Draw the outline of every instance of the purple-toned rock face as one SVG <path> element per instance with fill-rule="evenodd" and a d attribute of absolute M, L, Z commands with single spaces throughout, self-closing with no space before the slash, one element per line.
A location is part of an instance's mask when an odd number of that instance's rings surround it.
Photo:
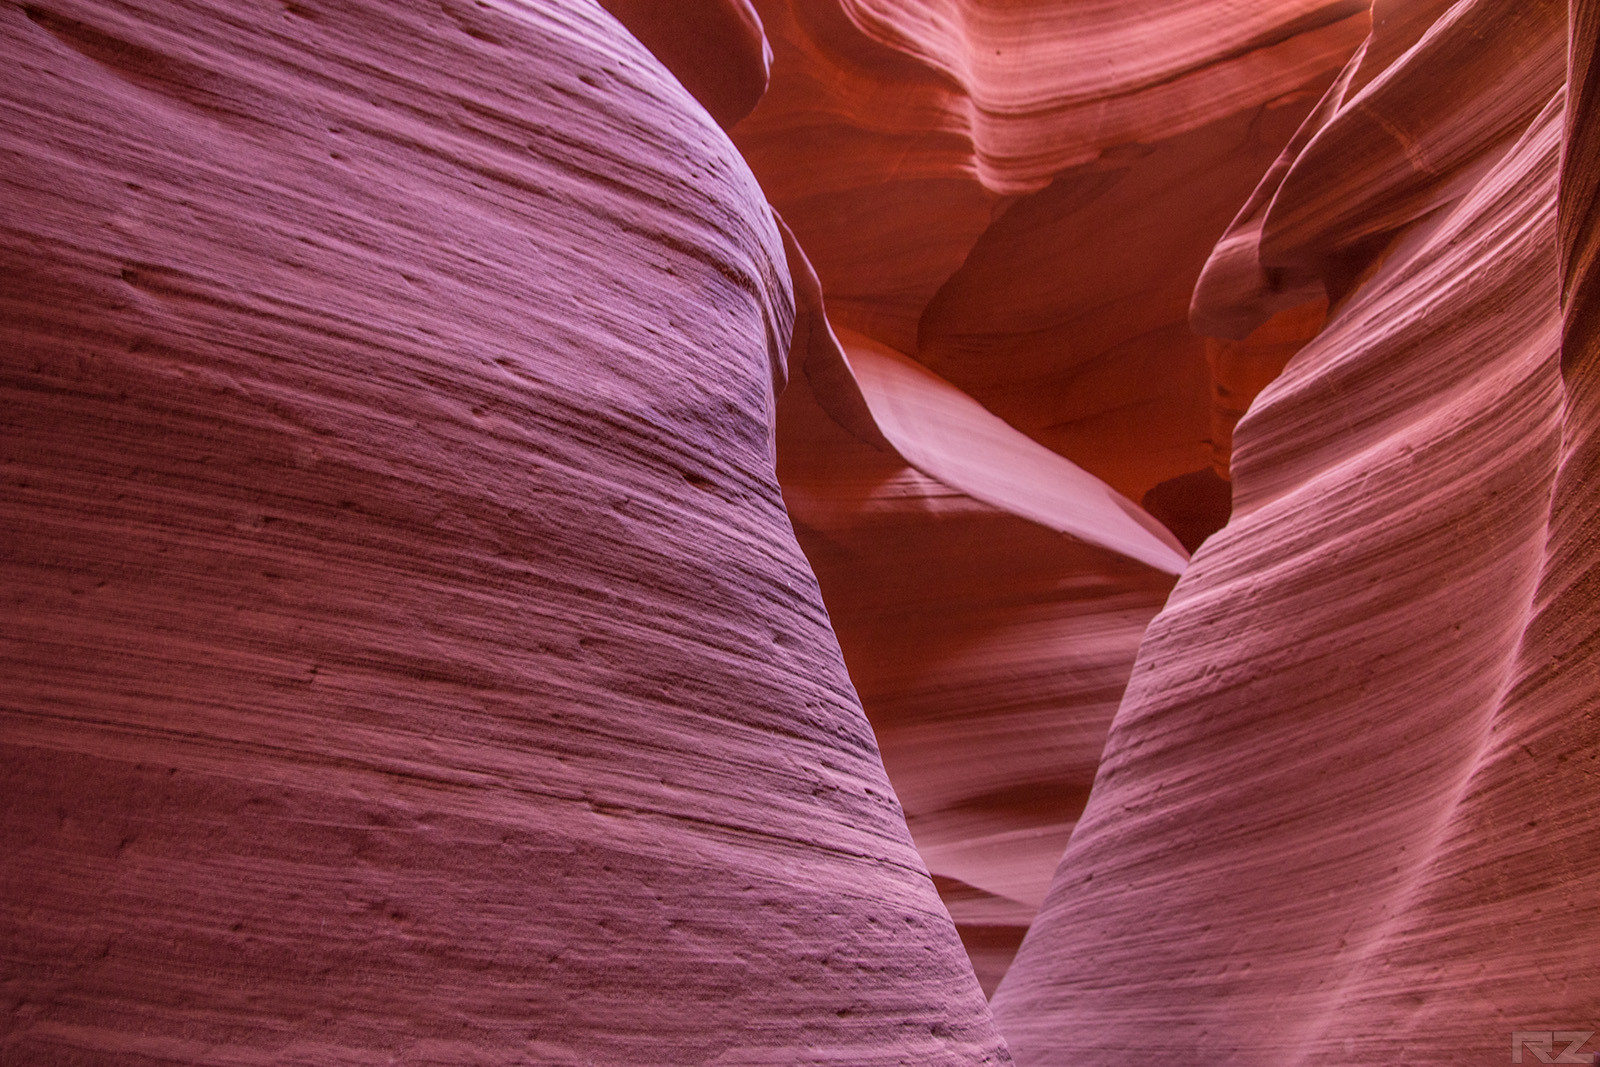
<path fill-rule="evenodd" d="M 1576 0 L 41 0 L 0 6 L 0 891 L 0 1065 L 533 1064 L 963 1064 L 1319 1067 L 1585 1062 L 1600 1028 L 1600 641 L 1600 62 L 1600 1 Z"/>
<path fill-rule="evenodd" d="M 1600 925 L 1600 813 L 1593 788 L 1600 763 L 1593 651 L 1595 590 L 1594 334 L 1582 293 L 1592 264 L 1593 161 L 1569 144 L 1563 177 L 1563 131 L 1586 130 L 1586 99 L 1563 121 L 1565 30 L 1560 4 L 1458 3 L 1373 72 L 1374 48 L 1356 59 L 1253 211 L 1242 213 L 1196 297 L 1196 320 L 1257 326 L 1284 294 L 1311 280 L 1334 300 L 1324 327 L 1253 404 L 1233 438 L 1234 517 L 1198 554 L 1146 635 L 1087 806 L 1041 912 L 995 999 L 996 1016 L 1020 1064 L 1133 1064 L 1176 1054 L 1227 1064 L 1505 1063 L 1519 1036 L 1555 1054 L 1596 1028 L 1600 988 L 1592 931 Z M 1569 260 L 1565 352 L 1559 256 Z"/>
<path fill-rule="evenodd" d="M 783 249 L 760 190 L 724 136 L 656 62 L 592 4 L 239 3 L 112 5 L 52 1 L 1 10 L 0 399 L 3 456 L 0 759 L 0 1061 L 10 1063 L 974 1063 L 1007 1059 L 953 927 L 912 844 L 779 496 L 772 451 L 774 366 L 782 368 L 794 314 Z"/>

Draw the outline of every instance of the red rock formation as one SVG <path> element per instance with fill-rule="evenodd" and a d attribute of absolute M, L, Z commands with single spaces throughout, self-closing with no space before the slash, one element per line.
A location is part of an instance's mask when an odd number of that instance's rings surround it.
<path fill-rule="evenodd" d="M 1007 1059 L 955 935 L 911 842 L 779 498 L 771 447 L 772 386 L 790 334 L 791 303 L 777 230 L 746 167 L 680 87 L 593 5 L 569 0 L 522 6 L 299 0 L 286 4 L 45 1 L 0 9 L 0 183 L 0 589 L 4 698 L 0 726 L 0 1060 L 9 1063 L 974 1063 Z"/>
<path fill-rule="evenodd" d="M 1539 1061 L 1600 1022 L 1599 660 L 1600 520 L 1600 3 L 1552 0 L 750 0 L 485 2 L 38 0 L 0 11 L 0 525 L 0 1063 L 1002 1063 L 1019 1063 L 1501 1064 L 1518 1032 Z"/>
<path fill-rule="evenodd" d="M 1221 477 L 1229 477 L 1234 429 L 1260 392 L 1280 374 L 1296 352 L 1320 331 L 1326 319 L 1327 301 L 1319 291 L 1309 301 L 1274 314 L 1242 338 L 1206 337 L 1206 353 L 1211 383 L 1211 434 L 1214 468 Z"/>
<path fill-rule="evenodd" d="M 749 114 L 767 88 L 772 55 L 760 18 L 747 0 L 680 0 L 668 6 L 653 0 L 600 0 L 601 5 L 618 18 L 640 42 L 652 51 L 725 129 Z"/>
<path fill-rule="evenodd" d="M 1347 981 L 1325 1043 L 1336 1049 L 1363 1042 L 1369 1032 L 1394 1034 L 1438 1062 L 1504 1062 L 1491 1016 L 1515 1030 L 1532 1031 L 1524 1062 L 1536 1060 L 1547 1030 L 1556 1056 L 1576 1039 L 1592 1052 L 1594 1044 L 1583 1040 L 1600 1019 L 1600 967 L 1593 950 L 1595 929 L 1600 929 L 1600 838 L 1594 788 L 1600 773 L 1600 667 L 1595 648 L 1596 606 L 1600 597 L 1600 335 L 1595 280 L 1597 156 L 1595 49 L 1600 40 L 1600 10 L 1586 1 L 1573 5 L 1572 58 L 1559 203 L 1564 319 L 1561 365 L 1565 391 L 1561 445 L 1537 589 L 1528 608 L 1516 655 L 1455 805 L 1436 835 L 1437 846 L 1353 980 Z M 1310 1063 L 1349 1062 L 1347 1057 L 1322 1054 Z"/>
<path fill-rule="evenodd" d="M 871 382 L 815 366 L 780 407 L 780 474 L 787 501 L 923 853 L 937 876 L 987 987 L 993 985 L 1033 910 L 1085 797 L 1111 711 L 1131 669 L 1138 638 L 1171 577 L 1059 537 L 1060 520 L 1040 521 L 1028 496 L 1072 498 L 1056 471 L 1087 473 L 1150 510 L 1191 549 L 1227 521 L 1226 439 L 1217 447 L 1205 344 L 1186 324 L 1193 284 L 1218 236 L 1367 30 L 1365 4 L 1298 1 L 1241 6 L 1230 19 L 1191 4 L 1106 5 L 767 1 L 758 5 L 775 50 L 771 91 L 732 134 L 811 258 L 857 373 L 883 368 L 916 395 L 914 359 L 937 373 L 917 379 L 945 397 L 968 397 L 1027 437 L 1073 462 L 1011 470 L 999 463 L 954 484 L 887 440 L 860 394 Z M 1232 386 L 1261 359 L 1219 362 Z M 931 423 L 911 435 L 924 448 L 947 431 Z M 945 457 L 988 446 L 950 438 Z M 973 769 L 953 775 L 953 760 L 965 750 Z M 993 496 L 996 479 L 1013 487 L 1002 502 Z"/>
<path fill-rule="evenodd" d="M 1306 0 L 1234 5 L 1226 15 L 1207 5 L 1168 2 L 1112 5 L 995 3 L 990 0 L 767 2 L 760 4 L 776 49 L 772 91 L 733 135 L 816 266 L 836 321 L 922 361 L 1020 429 L 1137 499 L 1157 484 L 1210 463 L 1208 386 L 1201 342 L 1184 325 L 1189 296 L 1208 249 L 1368 26 L 1365 3 Z"/>
<path fill-rule="evenodd" d="M 1136 500 L 1163 481 L 1213 466 L 1213 427 L 1205 343 L 1188 326 L 1192 289 L 1220 232 L 1315 102 L 1318 92 L 1295 93 L 1151 145 L 1139 146 L 1062 174 L 1048 189 L 1020 200 L 983 233 L 961 267 L 935 295 L 921 319 L 918 351 L 922 360 L 1030 436 L 1080 464 Z"/>
<path fill-rule="evenodd" d="M 1582 267 L 1568 267 L 1566 386 L 1562 388 L 1555 186 L 1562 149 L 1562 12 L 1557 4 L 1466 0 L 1400 46 L 1377 35 L 1223 243 L 1196 298 L 1196 317 L 1239 337 L 1319 284 L 1336 299 L 1326 327 L 1263 393 L 1237 428 L 1234 520 L 1202 549 L 1147 634 L 1091 796 L 1040 916 L 993 1002 L 1019 1063 L 1133 1063 L 1166 1056 L 1232 1064 L 1505 1063 L 1514 1031 L 1589 1030 L 1600 1005 L 1600 976 L 1585 938 L 1600 917 L 1592 795 L 1597 747 L 1595 686 L 1583 651 L 1593 642 L 1595 468 L 1582 321 Z M 1566 218 L 1592 210 L 1592 189 L 1569 168 L 1562 195 Z M 1577 248 L 1586 227 L 1569 221 L 1566 248 Z M 1363 72 L 1373 56 L 1393 56 L 1382 70 Z"/>
<path fill-rule="evenodd" d="M 918 847 L 939 883 L 986 990 L 997 982 L 1041 900 L 1092 781 L 1105 731 L 1144 628 L 1165 598 L 1186 556 L 1165 530 L 1101 482 L 1016 431 L 917 363 L 856 333 L 844 332 L 842 346 L 828 326 L 817 286 L 797 246 L 791 246 L 799 315 L 793 372 L 779 406 L 779 475 L 801 545 L 819 572 L 828 576 L 828 609 Z"/>

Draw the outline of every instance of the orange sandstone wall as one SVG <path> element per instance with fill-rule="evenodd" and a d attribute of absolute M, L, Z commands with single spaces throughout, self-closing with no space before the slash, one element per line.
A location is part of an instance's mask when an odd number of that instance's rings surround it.
<path fill-rule="evenodd" d="M 792 370 L 779 413 L 779 467 L 785 498 L 920 848 L 968 945 L 986 989 L 992 989 L 1036 909 L 1083 804 L 1143 629 L 1163 602 L 1186 551 L 1153 567 L 1042 514 L 1109 491 L 1140 524 L 1157 519 L 1190 550 L 1227 521 L 1227 407 L 1240 397 L 1218 401 L 1205 343 L 1188 325 L 1191 292 L 1217 239 L 1369 29 L 1364 3 L 1094 5 L 766 0 L 757 4 L 774 52 L 768 94 L 730 132 L 814 269 L 842 355 Z M 902 420 L 903 439 L 889 443 L 870 405 L 876 388 L 885 403 L 928 412 L 957 397 L 984 421 Z M 1270 379 L 1282 357 L 1266 371 L 1235 359 L 1217 380 Z M 964 456 L 963 471 L 935 470 L 912 452 Z"/>
<path fill-rule="evenodd" d="M 1169 532 L 1103 483 L 1015 430 L 921 365 L 857 333 L 830 329 L 814 275 L 796 246 L 790 245 L 799 309 L 790 381 L 779 406 L 779 477 L 800 544 L 825 580 L 829 612 L 919 850 L 932 871 L 986 989 L 996 985 L 1040 902 L 1092 781 L 1105 733 L 1141 634 L 1188 557 Z"/>

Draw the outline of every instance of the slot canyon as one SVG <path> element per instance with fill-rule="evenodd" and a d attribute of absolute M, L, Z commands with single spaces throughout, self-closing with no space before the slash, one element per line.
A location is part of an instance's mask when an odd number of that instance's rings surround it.
<path fill-rule="evenodd" d="M 0 469 L 0 1067 L 356 1065 L 930 1065 L 1296 1067 L 1600 1062 L 1600 0 L 0 0 Z"/>

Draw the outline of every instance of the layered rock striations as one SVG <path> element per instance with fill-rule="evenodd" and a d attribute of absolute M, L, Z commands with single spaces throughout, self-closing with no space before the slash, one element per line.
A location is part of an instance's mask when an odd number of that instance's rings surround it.
<path fill-rule="evenodd" d="M 1193 5 L 787 2 L 757 3 L 774 52 L 769 92 L 731 134 L 813 265 L 847 357 L 859 370 L 893 369 L 897 391 L 962 397 L 1014 437 L 1071 462 L 1053 464 L 1002 456 L 956 488 L 840 413 L 867 380 L 841 385 L 830 372 L 793 384 L 780 409 L 780 474 L 787 501 L 921 848 L 990 987 L 1032 913 L 1082 803 L 1144 624 L 1161 602 L 1175 568 L 1146 571 L 1035 515 L 1037 499 L 1073 499 L 1071 470 L 1104 484 L 1146 523 L 1154 515 L 1190 550 L 1227 521 L 1226 437 L 1218 450 L 1205 342 L 1187 326 L 1191 291 L 1217 238 L 1369 29 L 1365 4 L 1304 2 L 1232 6 L 1229 18 Z M 930 423 L 911 435 L 955 454 L 988 450 Z M 1009 482 L 1014 490 L 999 504 L 979 486 Z M 957 775 L 946 754 L 965 750 L 977 757 Z"/>
<path fill-rule="evenodd" d="M 997 983 L 1042 898 L 1092 780 L 1105 733 L 1141 634 L 1185 564 L 1186 554 L 1166 530 L 1100 481 L 1019 433 L 916 362 L 857 333 L 830 329 L 813 273 L 793 244 L 798 313 L 789 384 L 779 403 L 778 471 L 801 548 L 826 580 L 829 613 L 921 855 L 933 873 L 986 989 Z"/>
<path fill-rule="evenodd" d="M 1563 139 L 1585 123 L 1563 113 L 1566 29 L 1562 5 L 1471 0 L 1451 6 L 1401 49 L 1376 33 L 1220 249 L 1195 300 L 1196 320 L 1239 338 L 1316 294 L 1332 298 L 1327 324 L 1258 398 L 1234 436 L 1234 519 L 1202 548 L 1146 636 L 1090 798 L 1041 913 L 993 1002 L 1019 1063 L 1134 1063 L 1165 1054 L 1239 1064 L 1502 1063 L 1517 1031 L 1584 1030 L 1600 1002 L 1600 975 L 1581 942 L 1598 915 L 1594 876 L 1595 687 L 1584 656 L 1593 636 L 1593 564 L 1591 436 L 1582 291 L 1586 164 Z M 1558 260 L 1567 249 L 1566 349 Z M 1557 240 L 1558 185 L 1568 237 Z"/>
<path fill-rule="evenodd" d="M 0 1063 L 914 1063 L 1351 1065 L 1549 1062 L 1600 1020 L 1597 663 L 1600 7 L 1590 0 L 753 0 L 480 2 L 37 0 L 0 12 L 0 573 Z"/>
<path fill-rule="evenodd" d="M 816 266 L 834 319 L 924 363 L 1017 427 L 1137 500 L 1160 482 L 1209 466 L 1208 384 L 1201 343 L 1184 325 L 1190 292 L 1210 246 L 1368 28 L 1366 4 L 1323 0 L 1242 4 L 1005 4 L 973 0 L 915 3 L 851 0 L 810 3 L 767 0 L 759 5 L 776 53 L 770 92 L 732 135 Z"/>
<path fill-rule="evenodd" d="M 1007 1060 L 961 946 L 910 838 L 779 497 L 772 448 L 773 395 L 791 334 L 792 302 L 779 233 L 746 167 L 698 103 L 592 3 L 41 3 L 0 8 L 0 152 L 0 478 L 0 675 L 0 1059 L 8 1063 L 969 1063 Z"/>

